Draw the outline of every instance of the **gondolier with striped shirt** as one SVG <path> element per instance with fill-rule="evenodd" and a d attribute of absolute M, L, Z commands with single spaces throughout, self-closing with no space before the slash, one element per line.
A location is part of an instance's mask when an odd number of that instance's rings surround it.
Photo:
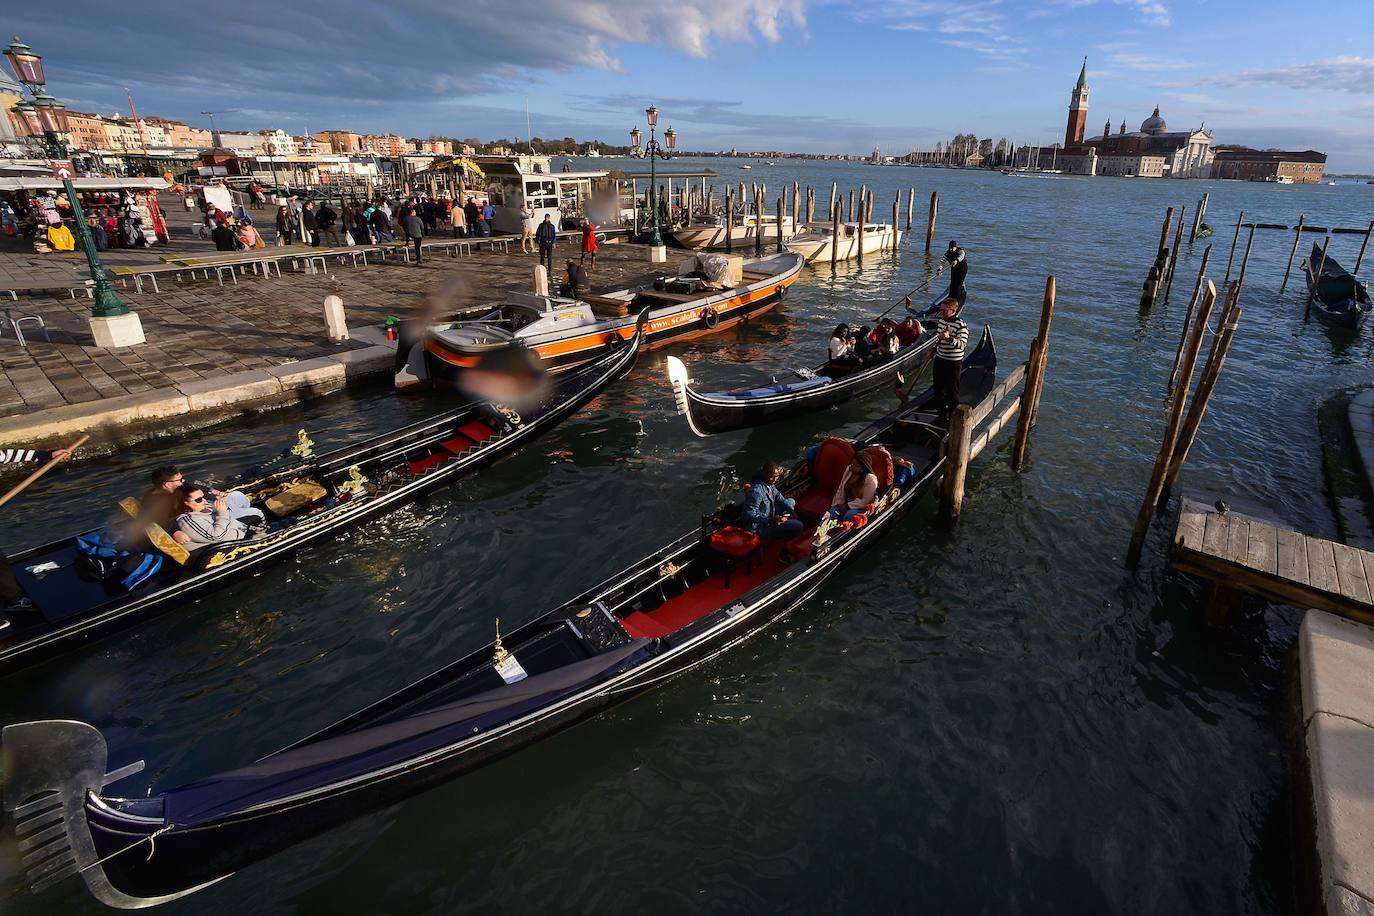
<path fill-rule="evenodd" d="M 951 296 L 940 303 L 941 316 L 937 325 L 937 341 L 933 372 L 936 405 L 941 421 L 948 421 L 954 408 L 958 404 L 960 375 L 969 334 L 966 322 L 959 316 L 960 302 Z"/>

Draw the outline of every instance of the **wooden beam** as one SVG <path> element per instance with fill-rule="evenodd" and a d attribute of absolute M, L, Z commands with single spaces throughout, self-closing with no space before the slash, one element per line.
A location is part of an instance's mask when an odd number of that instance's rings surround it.
<path fill-rule="evenodd" d="M 961 511 L 967 465 L 970 459 L 971 409 L 967 404 L 957 404 L 951 417 L 946 448 L 946 457 L 941 490 L 941 517 L 947 525 L 957 521 Z"/>
<path fill-rule="evenodd" d="M 1181 332 L 1180 339 L 1168 381 L 1167 391 L 1172 394 L 1175 384 L 1179 367 L 1187 338 L 1189 327 L 1194 310 L 1200 298 L 1203 283 L 1206 277 L 1206 271 L 1212 248 L 1209 244 L 1204 253 L 1193 292 L 1186 310 Z"/>
<path fill-rule="evenodd" d="M 1021 363 L 1014 368 L 983 400 L 980 404 L 973 408 L 970 418 L 971 426 L 977 427 L 1013 389 L 1017 387 L 1026 377 L 1028 367 L 1026 363 Z"/>
<path fill-rule="evenodd" d="M 1177 229 L 1167 271 L 1167 277 L 1165 285 L 1164 301 L 1166 305 L 1170 297 L 1174 275 L 1181 248 L 1184 224 L 1184 217 L 1186 210 L 1186 205 L 1180 209 Z"/>
<path fill-rule="evenodd" d="M 933 191 L 930 200 L 929 212 L 925 243 L 925 252 L 931 252 L 933 241 L 935 235 L 938 210 L 938 191 Z"/>
<path fill-rule="evenodd" d="M 1305 220 L 1305 214 L 1302 214 L 1296 227 L 1295 238 L 1285 270 L 1284 276 L 1281 285 L 1280 290 L 1281 294 L 1286 288 L 1296 252 L 1298 248 L 1302 234 Z"/>
<path fill-rule="evenodd" d="M 1370 241 L 1371 234 L 1374 234 L 1374 220 L 1371 221 L 1365 233 L 1364 238 L 1351 276 L 1358 276 L 1363 258 Z"/>
<path fill-rule="evenodd" d="M 969 459 L 973 460 L 990 444 L 1000 432 L 1008 426 L 1021 410 L 1021 399 L 1017 397 L 1009 401 L 1001 413 L 992 419 L 971 441 Z"/>
<path fill-rule="evenodd" d="M 1057 281 L 1054 275 L 1047 277 L 1042 303 L 1042 310 L 1039 327 L 1031 349 L 1031 354 L 1028 364 L 1027 381 L 1022 395 L 1023 407 L 1016 432 L 1012 460 L 1013 469 L 1019 471 L 1023 468 L 1030 430 L 1035 422 L 1042 393 L 1049 346 L 1049 334 L 1057 292 Z"/>

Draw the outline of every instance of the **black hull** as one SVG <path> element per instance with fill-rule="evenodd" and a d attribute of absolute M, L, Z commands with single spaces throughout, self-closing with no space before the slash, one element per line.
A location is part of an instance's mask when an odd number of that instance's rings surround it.
<path fill-rule="evenodd" d="M 903 349 L 892 361 L 826 385 L 777 396 L 735 400 L 699 394 L 688 386 L 684 391 L 690 424 L 697 435 L 725 433 L 788 419 L 847 402 L 853 398 L 896 385 L 900 374 L 905 385 L 914 381 L 913 372 L 923 373 L 934 348 L 935 340 L 932 335 L 927 339 Z"/>
<path fill-rule="evenodd" d="M 309 545 L 391 511 L 425 493 L 494 462 L 550 430 L 630 371 L 638 355 L 637 340 L 560 383 L 566 389 L 553 395 L 537 415 L 513 431 L 480 444 L 438 468 L 376 497 L 340 506 L 319 518 L 285 530 L 282 537 L 270 536 L 239 559 L 123 596 L 82 615 L 36 631 L 32 626 L 21 630 L 7 643 L 0 643 L 0 677 L 130 628 L 195 599 L 213 589 L 255 573 Z M 471 405 L 371 441 L 321 456 L 309 465 L 278 472 L 271 477 L 288 477 L 304 469 L 336 476 L 344 475 L 352 465 L 367 469 L 366 456 L 396 451 L 386 444 L 403 433 L 406 441 L 442 438 L 475 413 Z M 74 539 L 70 538 L 33 548 L 8 558 L 23 586 L 28 576 L 24 564 L 68 548 Z"/>

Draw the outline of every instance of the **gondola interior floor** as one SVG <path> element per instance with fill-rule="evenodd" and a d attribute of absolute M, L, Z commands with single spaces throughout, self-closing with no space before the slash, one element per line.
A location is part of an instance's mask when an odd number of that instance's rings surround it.
<path fill-rule="evenodd" d="M 648 612 L 634 612 L 621 619 L 622 626 L 631 637 L 661 638 L 683 628 L 730 603 L 784 570 L 786 566 L 780 557 L 784 544 L 780 541 L 764 542 L 749 571 L 743 562 L 736 563 L 731 570 L 728 589 L 724 583 L 723 573 L 718 572 Z"/>
<path fill-rule="evenodd" d="M 416 476 L 447 461 L 494 435 L 494 430 L 487 424 L 478 420 L 473 420 L 459 427 L 458 434 L 449 439 L 439 443 L 432 454 L 420 460 L 409 463 L 407 469 L 412 476 Z"/>

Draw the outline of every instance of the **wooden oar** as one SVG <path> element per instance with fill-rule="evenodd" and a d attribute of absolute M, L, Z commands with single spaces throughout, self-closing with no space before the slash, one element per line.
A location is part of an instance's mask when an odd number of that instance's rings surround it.
<path fill-rule="evenodd" d="M 910 297 L 928 287 L 930 283 L 937 279 L 942 275 L 946 265 L 943 262 L 938 270 L 915 288 L 911 290 L 901 298 L 896 301 L 883 312 L 874 319 L 875 323 L 880 320 L 899 305 L 910 302 Z"/>
<path fill-rule="evenodd" d="M 30 474 L 22 481 L 0 497 L 0 505 L 4 504 L 20 493 L 63 459 L 58 457 L 54 457 Z M 68 451 L 74 451 L 90 439 L 90 435 L 82 435 L 68 447 Z"/>

